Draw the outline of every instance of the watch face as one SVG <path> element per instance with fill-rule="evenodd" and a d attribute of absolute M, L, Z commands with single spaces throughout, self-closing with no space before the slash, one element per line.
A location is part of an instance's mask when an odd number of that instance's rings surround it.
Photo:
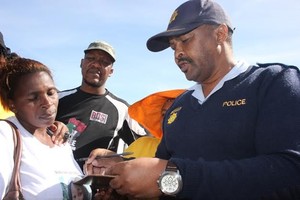
<path fill-rule="evenodd" d="M 181 179 L 180 175 L 174 172 L 169 172 L 167 173 L 166 173 L 161 177 L 160 184 L 161 191 L 165 194 L 170 194 L 168 195 L 176 194 L 179 190 L 181 187 L 180 183 Z"/>

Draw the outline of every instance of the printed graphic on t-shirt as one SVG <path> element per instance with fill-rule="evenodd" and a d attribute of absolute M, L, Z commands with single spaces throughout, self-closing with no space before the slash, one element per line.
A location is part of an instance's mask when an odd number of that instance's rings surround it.
<path fill-rule="evenodd" d="M 92 121 L 96 121 L 101 123 L 106 124 L 108 116 L 107 114 L 100 112 L 99 112 L 92 110 L 90 117 L 91 122 Z"/>
<path fill-rule="evenodd" d="M 70 143 L 72 150 L 75 150 L 76 148 L 76 138 L 86 129 L 87 125 L 80 121 L 75 118 L 70 118 L 68 123 L 67 126 L 69 130 L 70 135 L 68 141 Z"/>

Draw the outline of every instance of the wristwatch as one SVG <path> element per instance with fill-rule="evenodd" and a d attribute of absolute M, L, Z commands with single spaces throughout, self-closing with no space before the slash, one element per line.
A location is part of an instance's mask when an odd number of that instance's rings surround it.
<path fill-rule="evenodd" d="M 176 165 L 170 161 L 168 161 L 165 171 L 161 174 L 158 180 L 158 184 L 159 188 L 164 195 L 169 195 L 173 196 L 177 194 L 181 191 L 182 187 L 182 179 L 178 169 Z"/>

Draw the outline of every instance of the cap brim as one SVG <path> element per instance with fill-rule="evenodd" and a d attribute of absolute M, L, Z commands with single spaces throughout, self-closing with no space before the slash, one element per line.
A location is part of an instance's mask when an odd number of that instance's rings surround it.
<path fill-rule="evenodd" d="M 173 28 L 160 33 L 151 37 L 147 42 L 147 48 L 151 51 L 156 52 L 161 51 L 169 47 L 170 46 L 169 42 L 169 38 L 174 36 L 178 36 L 189 32 L 201 25 L 202 23 L 197 22 L 197 23 L 187 25 L 183 25 L 186 27 L 180 28 Z"/>
<path fill-rule="evenodd" d="M 105 52 L 112 58 L 112 59 L 114 63 L 116 59 L 110 54 L 111 53 L 106 50 L 98 47 L 94 47 L 96 48 L 91 48 L 84 50 L 84 54 L 85 53 L 91 50 L 101 50 Z"/>
<path fill-rule="evenodd" d="M 164 32 L 158 34 L 150 38 L 147 42 L 147 47 L 150 51 L 157 52 L 161 51 L 169 47 L 170 46 L 169 41 L 169 37 L 176 36 L 182 34 L 186 33 L 184 32 L 189 32 L 185 29 L 176 29 L 172 30 L 168 30 Z"/>

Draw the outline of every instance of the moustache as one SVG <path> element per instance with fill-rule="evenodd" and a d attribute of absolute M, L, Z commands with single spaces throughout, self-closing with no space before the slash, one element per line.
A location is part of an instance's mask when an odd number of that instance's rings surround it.
<path fill-rule="evenodd" d="M 189 58 L 182 58 L 184 57 L 177 59 L 177 61 L 178 63 L 183 62 L 193 63 L 191 62 L 193 61 Z"/>

